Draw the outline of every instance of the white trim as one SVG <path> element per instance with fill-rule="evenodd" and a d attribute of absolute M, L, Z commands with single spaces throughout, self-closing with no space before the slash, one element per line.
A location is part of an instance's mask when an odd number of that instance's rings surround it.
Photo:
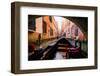
<path fill-rule="evenodd" d="M 46 9 L 48 8 L 34 7 L 21 7 L 20 12 L 21 21 L 20 22 L 21 26 L 20 24 L 20 32 L 21 30 L 20 38 L 21 42 L 20 40 L 21 47 L 20 45 L 21 49 L 20 47 L 20 57 L 21 55 L 20 61 L 21 67 L 19 68 L 23 70 L 28 69 L 36 69 L 51 68 L 67 67 L 83 66 L 94 65 L 94 11 L 86 10 L 66 9 L 60 9 L 50 8 Z M 65 16 L 84 17 L 88 17 L 88 58 L 86 59 L 76 59 L 60 60 L 52 60 L 36 61 L 28 61 L 28 32 L 27 34 L 28 30 L 28 14 L 37 15 L 52 15 Z"/>

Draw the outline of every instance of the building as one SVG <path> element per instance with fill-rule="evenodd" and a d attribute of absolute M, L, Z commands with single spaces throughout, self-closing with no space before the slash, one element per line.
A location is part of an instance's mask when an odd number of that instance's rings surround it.
<path fill-rule="evenodd" d="M 84 40 L 85 38 L 84 34 L 82 32 L 78 26 L 76 24 L 69 20 L 65 18 L 63 20 L 61 32 L 62 35 L 65 33 L 66 38 L 76 39 L 80 40 Z"/>
<path fill-rule="evenodd" d="M 57 31 L 58 33 L 57 25 L 53 17 L 54 16 L 43 16 L 43 29 L 42 27 L 43 30 L 42 35 L 42 39 L 46 40 L 53 39 L 57 37 Z"/>
<path fill-rule="evenodd" d="M 49 40 L 57 38 L 58 32 L 58 27 L 56 22 L 53 16 L 40 16 L 30 15 L 28 19 L 29 20 L 28 25 L 28 37 L 29 41 L 28 39 L 29 42 L 33 42 L 37 43 L 40 37 L 41 42 L 42 41 Z"/>

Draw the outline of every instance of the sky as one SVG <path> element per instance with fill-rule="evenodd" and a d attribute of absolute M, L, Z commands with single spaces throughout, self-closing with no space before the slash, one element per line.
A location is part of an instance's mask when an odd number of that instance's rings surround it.
<path fill-rule="evenodd" d="M 59 16 L 54 16 L 56 22 L 57 22 L 59 30 L 61 31 L 62 23 L 63 18 Z"/>

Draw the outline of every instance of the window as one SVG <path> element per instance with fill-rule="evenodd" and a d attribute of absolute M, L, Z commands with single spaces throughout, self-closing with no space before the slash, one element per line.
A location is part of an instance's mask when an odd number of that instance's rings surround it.
<path fill-rule="evenodd" d="M 53 31 L 51 27 L 50 28 L 50 36 L 53 36 Z"/>
<path fill-rule="evenodd" d="M 34 30 L 35 32 L 36 28 L 36 16 L 30 15 L 28 15 L 28 29 Z"/>
<path fill-rule="evenodd" d="M 52 17 L 50 15 L 49 18 L 50 22 L 52 22 Z"/>
<path fill-rule="evenodd" d="M 43 33 L 47 33 L 47 25 L 45 21 L 43 21 Z"/>

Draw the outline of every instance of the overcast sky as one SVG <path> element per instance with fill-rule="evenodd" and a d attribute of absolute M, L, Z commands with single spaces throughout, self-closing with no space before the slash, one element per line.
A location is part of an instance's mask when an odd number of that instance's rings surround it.
<path fill-rule="evenodd" d="M 56 22 L 57 22 L 59 30 L 61 31 L 62 22 L 63 18 L 58 16 L 54 16 Z"/>

